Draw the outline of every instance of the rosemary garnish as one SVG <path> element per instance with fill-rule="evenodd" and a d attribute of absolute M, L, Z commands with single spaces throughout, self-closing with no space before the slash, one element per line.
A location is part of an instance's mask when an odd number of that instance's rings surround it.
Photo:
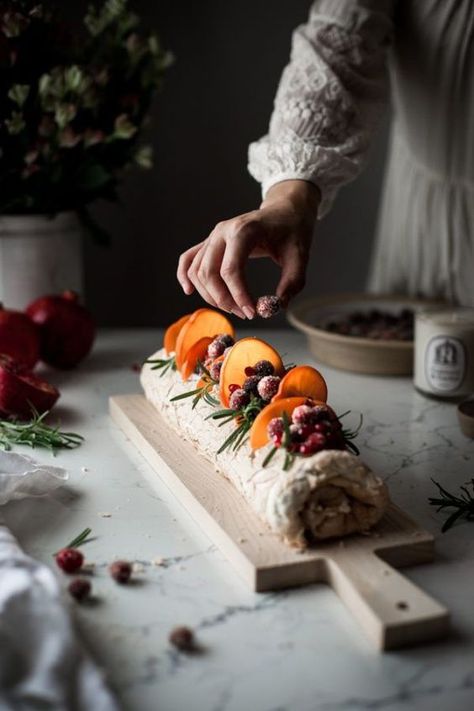
<path fill-rule="evenodd" d="M 437 486 L 442 498 L 432 497 L 429 498 L 429 504 L 437 507 L 437 512 L 449 508 L 454 508 L 455 510 L 446 520 L 441 529 L 442 533 L 446 532 L 459 518 L 464 517 L 469 521 L 474 520 L 474 477 L 470 483 L 472 490 L 472 494 L 467 487 L 468 485 L 460 486 L 462 493 L 459 497 L 452 494 L 442 487 L 439 483 L 432 479 L 433 483 Z"/>
<path fill-rule="evenodd" d="M 212 395 L 211 393 L 214 387 L 219 382 L 212 378 L 209 371 L 200 360 L 197 365 L 198 372 L 202 374 L 201 380 L 203 384 L 192 390 L 170 398 L 171 402 L 177 401 L 191 397 L 193 397 L 192 409 L 194 409 L 198 403 L 202 398 L 206 403 L 214 407 L 219 404 L 219 400 Z"/>
<path fill-rule="evenodd" d="M 82 545 L 86 543 L 92 531 L 92 528 L 87 527 L 66 546 L 66 548 L 77 548 Z"/>
<path fill-rule="evenodd" d="M 175 371 L 177 368 L 176 363 L 175 356 L 171 356 L 168 358 L 148 359 L 143 362 L 152 366 L 150 370 L 161 370 L 160 377 L 161 377 L 170 370 Z"/>
<path fill-rule="evenodd" d="M 219 454 L 229 448 L 235 451 L 242 445 L 245 440 L 246 436 L 259 412 L 261 411 L 264 405 L 263 401 L 259 398 L 252 395 L 249 403 L 241 408 L 237 410 L 229 408 L 219 410 L 208 415 L 206 419 L 223 420 L 218 426 L 222 426 L 234 420 L 236 421 L 237 425 L 235 429 L 225 440 L 216 453 Z"/>
<path fill-rule="evenodd" d="M 59 449 L 72 449 L 77 447 L 82 444 L 84 438 L 80 435 L 75 433 L 60 431 L 59 426 L 52 427 L 44 423 L 44 420 L 49 413 L 48 411 L 40 415 L 36 410 L 32 409 L 32 419 L 26 422 L 15 419 L 4 419 L 0 420 L 0 447 L 7 451 L 11 450 L 13 445 L 22 445 L 29 446 L 33 448 L 46 448 L 54 452 Z"/>

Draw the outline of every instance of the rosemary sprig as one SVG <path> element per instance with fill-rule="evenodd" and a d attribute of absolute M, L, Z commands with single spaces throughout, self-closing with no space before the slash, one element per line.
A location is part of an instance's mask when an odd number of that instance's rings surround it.
<path fill-rule="evenodd" d="M 92 532 L 91 528 L 87 527 L 77 536 L 63 548 L 77 548 L 94 539 L 88 537 Z M 56 551 L 52 556 L 56 556 L 59 551 Z"/>
<path fill-rule="evenodd" d="M 448 529 L 452 527 L 459 518 L 464 517 L 469 521 L 474 520 L 474 477 L 470 483 L 472 489 L 472 493 L 468 490 L 467 486 L 459 486 L 462 492 L 460 496 L 452 494 L 442 487 L 439 483 L 432 479 L 433 482 L 437 487 L 442 497 L 430 497 L 428 500 L 430 505 L 437 507 L 437 512 L 449 507 L 455 509 L 446 520 L 441 529 L 444 534 Z"/>
<path fill-rule="evenodd" d="M 228 408 L 219 410 L 208 415 L 206 419 L 222 420 L 218 426 L 223 426 L 235 419 L 237 425 L 235 429 L 225 440 L 216 453 L 219 454 L 230 448 L 235 451 L 244 443 L 246 436 L 259 412 L 260 412 L 264 405 L 263 401 L 259 398 L 252 396 L 250 402 L 242 408 L 235 410 Z"/>
<path fill-rule="evenodd" d="M 193 397 L 192 410 L 196 407 L 199 401 L 202 399 L 208 404 L 214 407 L 219 404 L 219 400 L 214 397 L 211 393 L 214 387 L 218 382 L 212 378 L 209 371 L 200 360 L 197 364 L 198 372 L 202 375 L 203 385 L 195 389 L 170 398 L 170 402 L 178 401 L 186 398 Z"/>
<path fill-rule="evenodd" d="M 45 424 L 44 420 L 49 413 L 48 411 L 40 415 L 32 407 L 32 419 L 26 422 L 15 419 L 4 419 L 0 420 L 0 448 L 7 451 L 11 450 L 13 445 L 22 445 L 29 446 L 33 448 L 44 448 L 48 449 L 54 453 L 59 449 L 72 449 L 81 445 L 84 438 L 80 435 L 75 433 L 60 431 L 59 426 L 53 427 Z"/>
<path fill-rule="evenodd" d="M 176 363 L 175 356 L 171 356 L 168 358 L 152 359 L 148 359 L 143 362 L 152 366 L 150 370 L 161 370 L 160 377 L 161 377 L 170 370 L 175 371 L 177 368 Z"/>

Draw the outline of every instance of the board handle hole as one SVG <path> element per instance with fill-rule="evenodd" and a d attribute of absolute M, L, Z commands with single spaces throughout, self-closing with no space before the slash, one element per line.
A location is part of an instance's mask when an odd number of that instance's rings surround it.
<path fill-rule="evenodd" d="M 408 610 L 409 608 L 409 606 L 407 602 L 403 601 L 400 601 L 396 603 L 396 607 L 401 610 Z"/>

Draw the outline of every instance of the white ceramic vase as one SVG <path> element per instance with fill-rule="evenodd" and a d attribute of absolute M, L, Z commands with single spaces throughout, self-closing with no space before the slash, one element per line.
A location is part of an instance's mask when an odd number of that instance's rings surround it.
<path fill-rule="evenodd" d="M 75 212 L 63 212 L 52 218 L 42 215 L 0 215 L 0 302 L 7 308 L 22 310 L 33 300 L 39 296 L 57 293 L 69 289 L 83 294 L 82 227 Z"/>

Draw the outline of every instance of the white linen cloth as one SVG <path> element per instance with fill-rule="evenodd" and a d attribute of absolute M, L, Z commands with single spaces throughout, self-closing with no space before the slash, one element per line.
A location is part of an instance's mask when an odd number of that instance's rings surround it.
<path fill-rule="evenodd" d="M 370 281 L 370 290 L 446 299 L 466 306 L 474 306 L 474 7 L 471 0 L 315 0 L 308 21 L 294 32 L 291 60 L 281 78 L 268 135 L 249 146 L 249 172 L 262 183 L 264 195 L 272 185 L 285 179 L 296 178 L 312 181 L 322 191 L 321 217 L 329 210 L 339 187 L 356 177 L 362 167 L 373 131 L 386 100 L 390 82 L 394 115 L 387 170 Z"/>
<path fill-rule="evenodd" d="M 52 711 L 115 711 L 119 708 L 110 693 L 98 668 L 85 652 L 77 640 L 71 618 L 62 598 L 61 588 L 58 579 L 48 567 L 34 560 L 22 551 L 12 535 L 3 523 L 0 508 L 0 711 L 33 711 L 37 709 Z M 48 493 L 68 479 L 65 469 L 40 465 L 31 458 L 17 454 L 0 452 L 0 501 L 3 505 L 9 500 L 31 495 L 36 496 Z"/>

